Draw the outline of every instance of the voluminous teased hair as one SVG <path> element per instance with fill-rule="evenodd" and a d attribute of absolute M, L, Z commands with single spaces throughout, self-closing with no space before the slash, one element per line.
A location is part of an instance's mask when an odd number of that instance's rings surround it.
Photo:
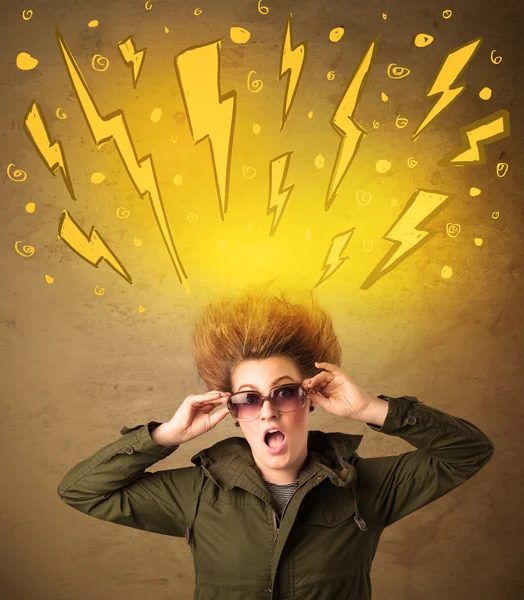
<path fill-rule="evenodd" d="M 341 367 L 341 348 L 334 330 L 331 318 L 312 297 L 305 303 L 294 303 L 287 300 L 281 291 L 282 299 L 256 290 L 235 298 L 224 296 L 206 306 L 194 329 L 193 338 L 193 354 L 199 375 L 204 381 L 208 390 L 232 391 L 232 372 L 240 362 L 250 359 L 261 359 L 276 356 L 284 356 L 293 360 L 304 378 L 312 377 L 324 369 L 315 367 L 315 362 L 328 362 Z"/>

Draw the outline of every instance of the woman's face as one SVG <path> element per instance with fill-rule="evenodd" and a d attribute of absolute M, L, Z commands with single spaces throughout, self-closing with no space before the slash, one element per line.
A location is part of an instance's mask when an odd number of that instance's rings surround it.
<path fill-rule="evenodd" d="M 264 401 L 260 415 L 253 420 L 239 420 L 240 426 L 251 448 L 254 460 L 266 480 L 278 484 L 285 484 L 296 480 L 307 457 L 309 410 L 310 401 L 308 398 L 303 408 L 293 412 L 279 413 L 268 400 Z M 293 382 L 302 384 L 303 380 L 300 371 L 292 360 L 286 357 L 271 357 L 264 359 L 248 360 L 240 362 L 232 373 L 232 393 L 249 390 L 259 391 L 263 396 L 268 396 L 270 391 L 274 387 Z M 276 427 L 285 433 L 286 443 L 283 451 L 275 455 L 270 453 L 264 439 L 264 432 L 269 427 Z"/>

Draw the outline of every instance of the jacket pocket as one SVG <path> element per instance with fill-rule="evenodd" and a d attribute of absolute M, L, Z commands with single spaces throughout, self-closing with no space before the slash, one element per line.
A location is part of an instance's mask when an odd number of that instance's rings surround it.
<path fill-rule="evenodd" d="M 302 520 L 309 524 L 331 528 L 336 526 L 355 515 L 355 505 L 353 495 L 349 488 L 338 487 L 330 487 L 327 485 L 321 485 L 307 494 L 301 505 Z"/>

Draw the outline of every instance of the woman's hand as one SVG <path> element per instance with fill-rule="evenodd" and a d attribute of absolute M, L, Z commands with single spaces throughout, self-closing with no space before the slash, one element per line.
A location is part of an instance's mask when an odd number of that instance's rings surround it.
<path fill-rule="evenodd" d="M 338 416 L 351 419 L 360 420 L 359 416 L 370 406 L 373 397 L 359 388 L 354 381 L 335 365 L 325 362 L 315 362 L 316 367 L 326 369 L 312 378 L 304 380 L 302 385 L 310 392 L 309 397 L 316 403 L 322 406 L 327 411 Z"/>
<path fill-rule="evenodd" d="M 167 424 L 174 445 L 189 441 L 203 434 L 208 432 L 212 429 L 230 413 L 227 406 L 211 415 L 211 413 L 215 408 L 221 404 L 227 403 L 230 393 L 215 390 L 202 394 L 191 394 L 186 397 L 172 418 Z"/>

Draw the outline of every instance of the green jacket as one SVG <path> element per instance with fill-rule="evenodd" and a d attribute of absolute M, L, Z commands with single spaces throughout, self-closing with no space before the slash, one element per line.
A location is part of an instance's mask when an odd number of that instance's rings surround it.
<path fill-rule="evenodd" d="M 193 466 L 150 472 L 144 470 L 173 453 L 179 446 L 165 447 L 154 442 L 149 432 L 161 423 L 155 421 L 121 430 L 122 436 L 72 468 L 57 487 L 60 498 L 71 507 L 98 519 L 155 533 L 185 538 L 192 552 L 195 574 L 194 600 L 366 600 L 371 598 L 370 570 L 381 534 L 386 527 L 453 490 L 475 474 L 490 460 L 494 452 L 493 442 L 472 423 L 423 404 L 415 397 L 394 398 L 381 395 L 390 405 L 382 428 L 366 423 L 373 430 L 402 438 L 417 449 L 400 455 L 362 458 L 355 452 L 363 436 L 335 432 L 309 431 L 307 460 L 299 476 L 299 485 L 287 505 L 280 521 L 274 509 L 272 498 L 253 459 L 249 444 L 244 437 L 230 437 L 200 451 L 191 458 Z"/>

